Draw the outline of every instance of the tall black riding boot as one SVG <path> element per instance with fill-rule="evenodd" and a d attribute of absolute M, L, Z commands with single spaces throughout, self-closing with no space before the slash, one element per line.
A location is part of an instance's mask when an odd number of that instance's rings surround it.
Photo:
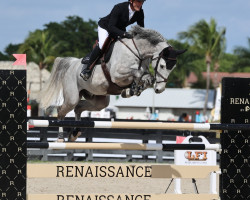
<path fill-rule="evenodd" d="M 99 45 L 96 45 L 96 46 L 91 53 L 89 61 L 86 67 L 83 67 L 83 69 L 81 73 L 80 74 L 81 77 L 86 81 L 88 80 L 91 75 L 92 69 L 90 69 L 90 67 L 95 60 L 101 55 L 101 48 L 100 50 Z"/>

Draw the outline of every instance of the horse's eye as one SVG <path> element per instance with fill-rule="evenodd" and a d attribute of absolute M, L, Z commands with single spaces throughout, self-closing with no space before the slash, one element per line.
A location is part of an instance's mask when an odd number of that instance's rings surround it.
<path fill-rule="evenodd" d="M 165 66 L 164 65 L 160 65 L 160 67 L 162 70 Z"/>

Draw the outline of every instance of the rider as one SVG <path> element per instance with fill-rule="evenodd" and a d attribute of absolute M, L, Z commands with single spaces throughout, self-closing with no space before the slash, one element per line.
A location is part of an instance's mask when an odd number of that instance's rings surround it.
<path fill-rule="evenodd" d="M 127 32 L 126 31 L 126 27 L 131 24 L 135 22 L 139 25 L 143 27 L 144 27 L 144 13 L 142 7 L 143 3 L 147 0 L 128 0 L 128 2 L 118 3 L 120 4 L 115 5 L 110 14 L 105 17 L 100 19 L 98 23 L 98 34 L 99 42 L 93 50 L 90 55 L 90 57 L 87 63 L 87 67 L 83 68 L 82 73 L 81 71 L 80 75 L 86 82 L 91 75 L 91 71 L 90 67 L 93 62 L 100 56 L 101 56 L 101 50 L 107 37 L 109 36 L 113 38 L 126 38 L 131 39 L 133 36 Z M 83 63 L 85 64 L 84 60 Z"/>

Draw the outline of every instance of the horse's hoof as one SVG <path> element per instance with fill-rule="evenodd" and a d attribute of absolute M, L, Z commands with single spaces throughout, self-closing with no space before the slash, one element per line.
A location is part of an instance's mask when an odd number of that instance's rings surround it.
<path fill-rule="evenodd" d="M 77 139 L 81 134 L 81 132 L 77 132 L 76 136 L 75 136 L 71 133 L 69 136 L 68 141 L 73 142 L 77 140 Z"/>
<path fill-rule="evenodd" d="M 80 75 L 83 79 L 85 81 L 86 81 L 90 78 L 91 74 L 91 72 L 84 72 L 86 73 L 81 72 Z"/>

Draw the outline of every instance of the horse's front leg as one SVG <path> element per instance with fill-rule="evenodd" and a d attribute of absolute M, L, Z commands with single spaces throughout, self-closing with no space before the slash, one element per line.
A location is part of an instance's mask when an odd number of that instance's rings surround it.
<path fill-rule="evenodd" d="M 121 95 L 123 98 L 128 98 L 133 96 L 137 94 L 137 90 L 138 86 L 137 86 L 136 82 L 133 82 L 130 87 L 122 90 Z"/>
<path fill-rule="evenodd" d="M 146 74 L 141 77 L 134 80 L 135 81 L 131 84 L 130 88 L 124 89 L 121 94 L 122 97 L 124 98 L 128 98 L 132 96 L 140 96 L 141 93 L 146 89 L 151 86 L 154 82 L 154 77 L 150 74 Z"/>
<path fill-rule="evenodd" d="M 139 96 L 142 92 L 148 88 L 153 85 L 154 81 L 154 77 L 150 74 L 147 74 L 143 75 L 140 82 L 142 84 L 139 84 L 138 91 L 136 95 Z"/>
<path fill-rule="evenodd" d="M 154 81 L 154 77 L 150 74 L 146 74 L 142 76 L 141 80 L 143 83 L 143 88 L 147 89 L 149 87 L 152 85 L 153 85 Z"/>

